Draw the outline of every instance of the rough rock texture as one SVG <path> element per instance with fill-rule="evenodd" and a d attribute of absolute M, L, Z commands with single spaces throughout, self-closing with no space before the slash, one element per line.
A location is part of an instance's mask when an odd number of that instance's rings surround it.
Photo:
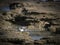
<path fill-rule="evenodd" d="M 60 29 L 59 31 L 60 27 L 60 23 L 59 19 L 60 21 L 60 16 L 59 15 L 60 11 L 56 11 L 58 10 L 56 9 L 54 9 L 54 5 L 55 7 L 56 8 L 57 4 L 56 6 L 55 3 L 41 3 L 39 4 L 31 2 L 23 2 L 22 4 L 24 5 L 21 5 L 21 3 L 19 4 L 20 3 L 17 4 L 13 3 L 15 4 L 10 4 L 12 5 L 12 9 L 10 5 L 10 7 L 11 10 L 7 12 L 4 12 L 0 14 L 0 38 L 1 42 L 6 43 L 4 42 L 8 42 L 9 43 L 5 45 L 9 45 L 10 43 L 14 43 L 10 45 L 14 45 L 15 42 L 17 45 L 18 45 L 20 44 L 25 45 L 25 43 L 32 43 L 33 42 L 32 37 L 31 37 L 29 32 L 22 32 L 18 29 L 21 27 L 26 27 L 28 31 L 29 30 L 34 31 L 38 31 L 40 32 L 35 32 L 31 34 L 42 35 L 45 37 L 41 39 L 42 40 L 36 41 L 35 40 L 34 44 L 39 44 L 44 45 L 48 43 L 50 44 L 51 43 L 56 44 L 54 43 L 58 44 L 57 43 L 59 44 L 60 41 L 57 40 L 60 40 L 59 33 L 60 35 Z M 54 4 L 52 5 L 50 4 Z M 2 45 L 4 45 L 3 43 Z M 45 38 L 46 37 L 48 38 Z"/>

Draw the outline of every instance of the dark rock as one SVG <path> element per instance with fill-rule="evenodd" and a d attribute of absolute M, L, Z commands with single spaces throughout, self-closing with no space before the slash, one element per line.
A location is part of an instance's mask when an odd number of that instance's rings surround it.
<path fill-rule="evenodd" d="M 14 9 L 23 7 L 25 6 L 21 3 L 14 3 L 10 4 L 9 8 L 10 6 L 10 9 Z"/>

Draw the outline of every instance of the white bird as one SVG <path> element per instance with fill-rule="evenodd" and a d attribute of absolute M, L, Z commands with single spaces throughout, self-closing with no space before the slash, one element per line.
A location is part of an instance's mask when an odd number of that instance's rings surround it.
<path fill-rule="evenodd" d="M 19 31 L 23 32 L 25 30 L 23 28 L 19 28 Z"/>

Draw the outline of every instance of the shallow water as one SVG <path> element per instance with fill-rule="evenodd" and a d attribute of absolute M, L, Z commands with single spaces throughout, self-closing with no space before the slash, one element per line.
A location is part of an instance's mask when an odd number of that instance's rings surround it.
<path fill-rule="evenodd" d="M 34 40 L 39 40 L 44 37 L 42 36 L 32 36 L 30 37 Z"/>
<path fill-rule="evenodd" d="M 7 6 L 2 6 L 4 7 L 0 7 L 0 10 L 3 11 L 10 11 L 9 7 Z"/>

